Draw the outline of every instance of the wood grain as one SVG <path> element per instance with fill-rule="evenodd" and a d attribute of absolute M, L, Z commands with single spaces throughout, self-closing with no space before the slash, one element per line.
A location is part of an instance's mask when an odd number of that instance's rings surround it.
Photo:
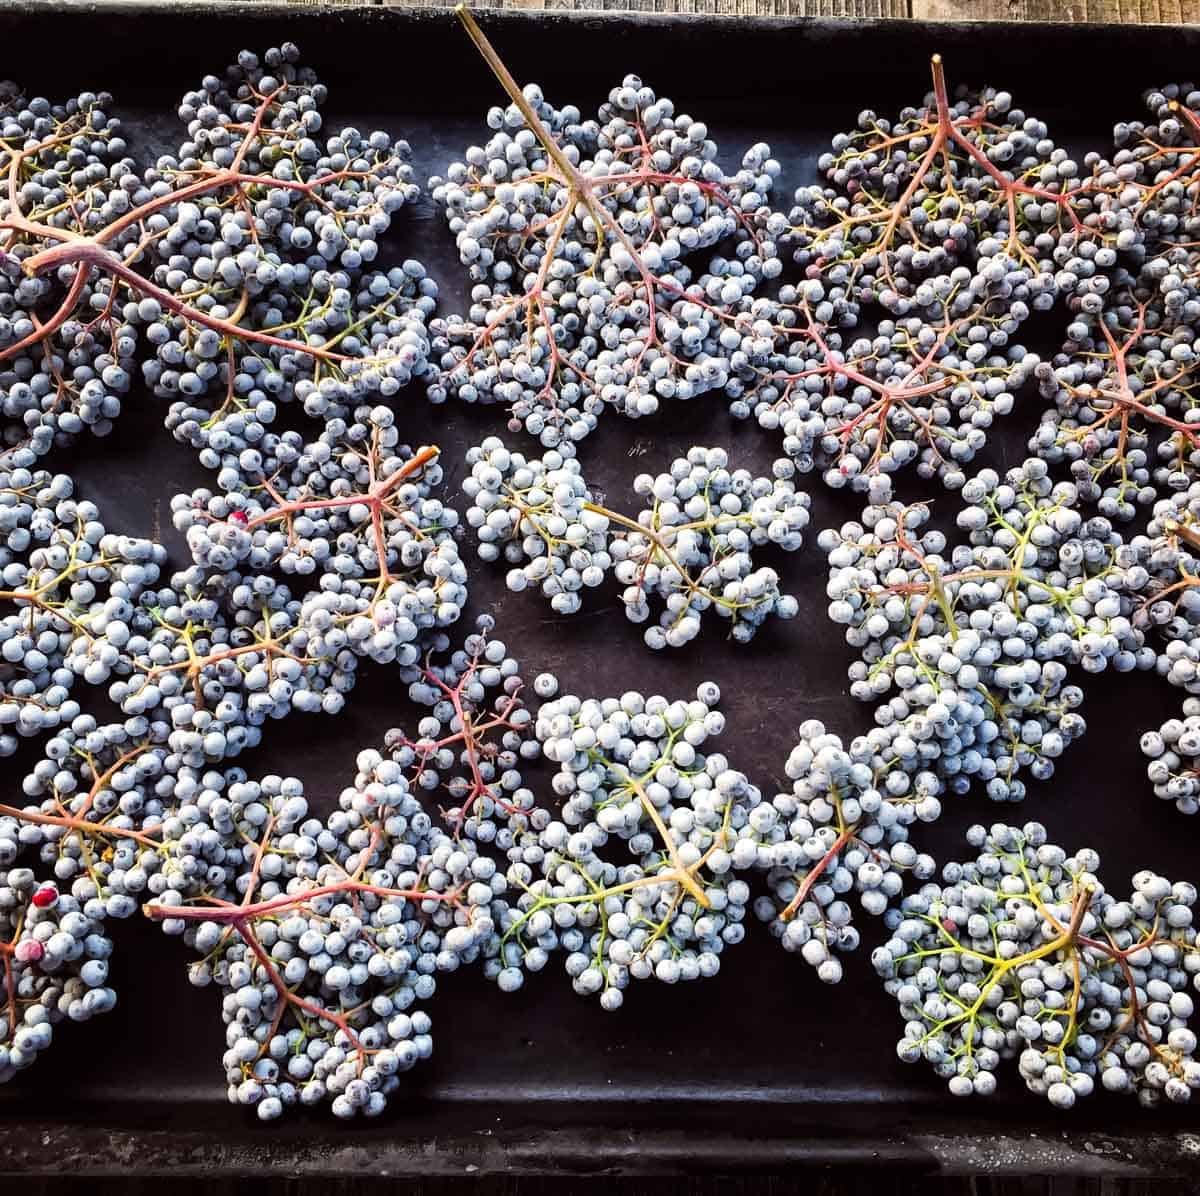
<path fill-rule="evenodd" d="M 1200 24 L 1200 0 L 476 0 L 474 7 L 538 10 L 595 10 L 698 14 L 707 13 L 730 16 L 837 17 L 868 19 L 1063 21 L 1072 23 L 1153 24 Z M 386 5 L 398 7 L 435 8 L 452 7 L 458 0 L 382 0 Z"/>
<path fill-rule="evenodd" d="M 1152 24 L 1200 24 L 1200 0 L 910 0 L 911 17 L 924 20 L 982 20 L 1061 21 L 1073 23 Z"/>
<path fill-rule="evenodd" d="M 475 0 L 471 7 L 482 9 L 495 8 L 535 10 L 620 11 L 725 15 L 729 16 L 830 17 L 849 17 L 861 19 L 893 18 L 902 19 L 910 16 L 910 0 Z M 453 7 L 459 0 L 383 0 L 389 7 L 442 8 Z"/>

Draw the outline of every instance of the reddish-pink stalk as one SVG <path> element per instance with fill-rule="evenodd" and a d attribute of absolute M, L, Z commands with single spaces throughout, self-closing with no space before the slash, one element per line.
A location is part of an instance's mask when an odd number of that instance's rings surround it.
<path fill-rule="evenodd" d="M 189 905 L 169 906 L 154 901 L 143 905 L 143 912 L 153 920 L 178 919 L 193 921 L 209 921 L 221 924 L 235 924 L 301 907 L 319 898 L 345 893 L 368 893 L 385 899 L 458 903 L 461 895 L 456 891 L 447 893 L 416 889 L 408 890 L 392 889 L 348 878 L 342 880 L 246 905 Z"/>

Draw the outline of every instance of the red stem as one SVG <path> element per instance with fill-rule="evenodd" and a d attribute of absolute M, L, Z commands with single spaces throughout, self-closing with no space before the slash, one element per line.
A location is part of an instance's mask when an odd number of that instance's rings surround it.
<path fill-rule="evenodd" d="M 855 835 L 856 827 L 852 826 L 842 831 L 831 847 L 807 874 L 794 898 L 781 912 L 779 916 L 782 921 L 791 921 L 808 898 L 810 892 L 829 865 L 837 855 Z"/>

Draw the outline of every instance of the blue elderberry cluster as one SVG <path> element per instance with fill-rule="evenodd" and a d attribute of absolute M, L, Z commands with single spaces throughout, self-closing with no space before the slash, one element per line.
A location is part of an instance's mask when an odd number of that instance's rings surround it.
<path fill-rule="evenodd" d="M 1145 639 L 1138 615 L 1139 600 L 1119 562 L 1124 546 L 1121 536 L 1103 516 L 1084 518 L 1073 483 L 1054 482 L 1042 460 L 1030 459 L 1001 476 L 986 469 L 963 485 L 965 504 L 958 514 L 959 541 L 951 548 L 942 532 L 928 527 L 928 506 L 893 503 L 866 508 L 863 519 L 821 534 L 829 563 L 829 615 L 860 655 L 849 669 L 851 694 L 875 705 L 875 765 L 893 769 L 890 784 L 962 794 L 977 780 L 994 800 L 1020 800 L 1026 793 L 1025 773 L 1042 781 L 1053 775 L 1058 757 L 1084 731 L 1083 690 L 1072 676 L 1155 667 L 1158 655 Z"/>
<path fill-rule="evenodd" d="M 1196 217 L 1189 198 L 1196 171 L 1194 150 L 1200 133 L 1200 95 L 1188 84 L 1174 84 L 1145 93 L 1149 119 L 1123 121 L 1114 126 L 1112 158 L 1091 157 L 1096 206 L 1108 235 L 1082 270 L 1076 270 L 1068 306 L 1070 315 L 1061 352 L 1037 368 L 1039 391 L 1048 404 L 1029 446 L 1047 461 L 1068 467 L 1084 498 L 1110 517 L 1129 521 L 1139 509 L 1187 490 L 1197 476 L 1196 408 L 1192 395 L 1196 375 L 1200 296 L 1196 288 Z"/>
<path fill-rule="evenodd" d="M 185 94 L 177 110 L 186 132 L 178 147 L 143 171 L 134 166 L 108 94 L 84 93 L 63 105 L 22 97 L 9 87 L 0 119 L 0 169 L 18 183 L 0 202 L 0 405 L 5 466 L 31 468 L 39 457 L 86 429 L 107 434 L 136 373 L 167 404 L 166 427 L 213 469 L 268 476 L 292 463 L 304 439 L 277 426 L 282 404 L 294 404 L 317 421 L 350 417 L 358 407 L 392 396 L 414 379 L 429 381 L 432 349 L 427 326 L 438 288 L 415 260 L 383 270 L 375 267 L 380 241 L 401 209 L 417 197 L 406 143 L 380 131 L 326 127 L 327 90 L 290 42 L 259 55 L 244 50 L 232 65 Z"/>
<path fill-rule="evenodd" d="M 756 787 L 710 744 L 724 729 L 717 685 L 706 681 L 690 702 L 630 691 L 617 698 L 586 699 L 564 694 L 540 705 L 533 730 L 547 760 L 557 766 L 550 787 L 561 804 L 509 849 L 507 877 L 515 898 L 496 911 L 496 955 L 484 968 L 505 992 L 520 988 L 525 971 L 542 971 L 554 950 L 564 951 L 563 965 L 577 994 L 595 996 L 607 1011 L 621 1007 L 631 981 L 653 979 L 668 984 L 714 976 L 720 968 L 722 950 L 743 940 L 750 887 L 734 870 L 733 851 L 761 797 Z"/>
<path fill-rule="evenodd" d="M 506 406 L 512 431 L 525 430 L 546 448 L 561 448 L 586 438 L 609 406 L 634 419 L 654 414 L 665 400 L 689 400 L 723 387 L 730 376 L 728 346 L 720 341 L 736 307 L 761 281 L 779 276 L 781 267 L 774 243 L 759 231 L 780 166 L 763 142 L 748 148 L 735 172 L 725 171 L 707 127 L 630 74 L 588 120 L 576 106 L 554 107 L 535 83 L 486 115 L 491 136 L 429 182 L 434 201 L 441 206 L 473 285 L 467 312 L 433 322 L 434 348 L 441 370 L 430 397 Z"/>
<path fill-rule="evenodd" d="M 755 911 L 788 952 L 798 952 L 824 983 L 838 983 L 844 975 L 839 955 L 859 947 L 862 933 L 854 924 L 853 903 L 872 916 L 882 916 L 902 894 L 906 875 L 925 880 L 934 873 L 934 860 L 909 843 L 909 827 L 918 822 L 931 822 L 941 815 L 941 803 L 928 788 L 903 789 L 890 778 L 902 774 L 878 767 L 871 735 L 859 737 L 847 747 L 815 719 L 804 722 L 784 770 L 793 787 L 750 813 L 752 832 L 735 847 L 734 864 L 765 872 L 768 892 L 755 902 Z"/>
<path fill-rule="evenodd" d="M 0 756 L 13 755 L 21 738 L 36 736 L 69 724 L 81 711 L 74 687 L 78 679 L 100 686 L 121 666 L 135 607 L 158 579 L 167 554 L 153 541 L 108 532 L 94 502 L 76 497 L 74 484 L 68 475 L 16 468 L 0 473 L 0 673 Z"/>
<path fill-rule="evenodd" d="M 506 587 L 517 593 L 535 585 L 558 614 L 578 613 L 585 589 L 601 586 L 610 572 L 619 584 L 626 617 L 635 624 L 648 622 L 657 605 L 663 610 L 642 637 L 649 648 L 682 647 L 699 635 L 703 613 L 712 611 L 727 623 L 731 640 L 747 643 L 769 616 L 792 619 L 799 609 L 795 598 L 782 592 L 777 570 L 755 564 L 752 550 L 770 544 L 790 553 L 800 549 L 809 519 L 810 497 L 795 487 L 793 463 L 783 458 L 774 464 L 772 477 L 755 477 L 746 469 L 731 469 L 724 448 L 695 446 L 660 475 L 638 475 L 633 491 L 648 504 L 633 518 L 596 503 L 572 448 L 548 450 L 543 457 L 528 459 L 492 436 L 466 455 L 472 472 L 462 486 L 471 503 L 465 519 L 477 532 L 479 557 L 487 561 L 506 560 Z"/>
<path fill-rule="evenodd" d="M 1098 881 L 1099 855 L 1087 847 L 1070 854 L 1048 841 L 1045 828 L 1033 821 L 1022 826 L 973 826 L 966 836 L 977 858 L 944 865 L 941 884 L 932 881 L 904 899 L 891 921 L 892 937 L 872 954 L 873 963 L 899 1007 L 905 1030 L 895 1049 L 902 1062 L 927 1062 L 955 1096 L 988 1095 L 996 1091 L 999 1064 L 1015 1058 L 1027 1089 L 1065 1110 L 1097 1089 L 1136 1096 L 1145 1107 L 1188 1101 L 1200 1082 L 1195 1033 L 1187 1025 L 1195 1005 L 1187 990 L 1200 966 L 1193 916 L 1197 888 L 1188 882 L 1172 882 L 1148 869 L 1133 876 L 1131 898 L 1119 901 Z"/>
<path fill-rule="evenodd" d="M 28 275 L 26 265 L 39 250 L 61 238 L 93 235 L 114 225 L 149 194 L 124 140 L 112 95 L 85 91 L 59 104 L 42 97 L 26 98 L 15 85 L 0 83 L 0 177 L 14 180 L 0 195 L 0 430 L 0 469 L 31 468 L 52 449 L 67 445 L 86 430 L 100 437 L 110 432 L 135 375 L 143 347 L 137 323 L 129 317 L 113 279 L 68 264 L 46 274 Z M 133 225 L 113 231 L 105 243 L 114 252 L 132 251 L 141 237 Z M 47 230 L 44 236 L 20 226 L 20 222 Z"/>

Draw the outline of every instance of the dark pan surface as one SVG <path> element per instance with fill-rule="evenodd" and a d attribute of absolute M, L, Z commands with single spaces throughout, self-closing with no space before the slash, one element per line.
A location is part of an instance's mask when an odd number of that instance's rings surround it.
<path fill-rule="evenodd" d="M 343 1149 L 413 1168 L 547 1164 L 585 1171 L 594 1166 L 755 1166 L 805 1153 L 939 1164 L 928 1136 L 974 1134 L 1016 1144 L 1007 1167 L 1042 1169 L 1057 1149 L 1104 1164 L 1108 1144 L 1163 1131 L 1158 1147 L 1112 1146 L 1121 1165 L 1126 1150 L 1173 1158 L 1200 1109 L 1152 1115 L 1099 1095 L 1065 1117 L 1025 1092 L 1014 1066 L 1004 1068 L 997 1099 L 956 1104 L 931 1072 L 895 1060 L 899 1021 L 868 964 L 874 924 L 860 915 L 867 947 L 847 960 L 843 985 L 827 989 L 798 957 L 787 956 L 755 921 L 716 979 L 682 988 L 638 984 L 617 1016 L 577 996 L 553 965 L 510 998 L 472 972 L 443 979 L 433 1002 L 435 1052 L 379 1122 L 353 1128 L 301 1115 L 267 1128 L 225 1104 L 219 998 L 185 982 L 186 947 L 138 920 L 115 927 L 117 1011 L 83 1026 L 62 1027 L 45 1059 L 0 1092 L 0 1169 L 112 1166 L 118 1142 L 140 1142 L 128 1166 L 165 1169 L 186 1141 L 210 1165 L 233 1170 L 298 1165 L 318 1151 L 333 1171 Z M 929 53 L 941 50 L 952 81 L 1004 86 L 1077 154 L 1105 147 L 1113 119 L 1138 115 L 1143 87 L 1191 76 L 1200 30 L 747 22 L 494 15 L 483 23 L 519 80 L 538 80 L 552 100 L 593 109 L 629 70 L 708 124 L 730 162 L 752 141 L 767 140 L 786 168 L 778 204 L 815 175 L 815 155 L 868 104 L 888 114 L 925 94 Z M 484 134 L 483 111 L 503 96 L 450 15 L 361 10 L 58 5 L 0 9 L 0 76 L 11 74 L 32 93 L 63 97 L 83 87 L 113 90 L 135 150 L 148 161 L 178 138 L 177 96 L 244 46 L 259 50 L 288 37 L 331 86 L 330 123 L 384 128 L 411 141 L 416 179 L 423 182 Z M 773 793 L 799 721 L 818 716 L 847 739 L 869 726 L 869 710 L 844 692 L 850 652 L 825 616 L 824 571 L 815 531 L 858 515 L 858 499 L 834 495 L 812 478 L 812 531 L 802 552 L 772 560 L 802 604 L 795 622 L 769 624 L 747 648 L 732 645 L 710 626 L 688 650 L 652 654 L 621 612 L 613 586 L 596 593 L 581 616 L 557 619 L 535 595 L 508 595 L 498 571 L 472 563 L 473 607 L 490 611 L 529 675 L 552 668 L 568 690 L 602 697 L 631 688 L 682 696 L 708 677 L 722 685 L 728 728 L 720 747 L 764 789 Z M 946 816 L 919 841 L 940 858 L 962 858 L 971 822 L 1042 820 L 1063 846 L 1095 845 L 1111 888 L 1144 865 L 1197 882 L 1196 827 L 1150 794 L 1137 747 L 1138 734 L 1178 709 L 1181 695 L 1153 678 L 1106 676 L 1086 682 L 1089 733 L 1019 808 L 996 806 L 981 795 L 948 800 Z M 168 522 L 170 496 L 212 480 L 162 427 L 159 401 L 135 393 L 112 436 L 48 458 L 49 467 L 71 472 L 114 530 L 162 535 L 179 561 L 182 545 Z M 416 715 L 388 669 L 368 669 L 338 719 L 298 716 L 267 727 L 262 748 L 237 760 L 251 771 L 295 773 L 322 814 L 352 777 L 355 752 Z M 728 443 L 735 462 L 765 469 L 780 451 L 776 437 L 730 419 L 720 398 L 710 396 L 636 424 L 610 414 L 580 449 L 587 476 L 619 508 L 634 510 L 631 481 L 697 443 Z M 499 409 L 434 408 L 414 392 L 400 397 L 411 442 L 440 444 L 455 502 L 465 448 L 504 426 Z M 442 286 L 442 312 L 461 309 L 464 277 L 440 217 L 424 199 L 392 239 L 396 257 L 419 256 Z M 1028 393 L 977 465 L 1019 462 L 1039 407 Z M 33 749 L 0 765 L 5 801 L 15 798 Z M 1062 319 L 1060 312 L 1031 334 L 1036 351 L 1052 351 Z M 934 496 L 907 474 L 897 484 L 903 497 Z M 956 500 L 943 495 L 935 506 L 945 520 Z"/>

